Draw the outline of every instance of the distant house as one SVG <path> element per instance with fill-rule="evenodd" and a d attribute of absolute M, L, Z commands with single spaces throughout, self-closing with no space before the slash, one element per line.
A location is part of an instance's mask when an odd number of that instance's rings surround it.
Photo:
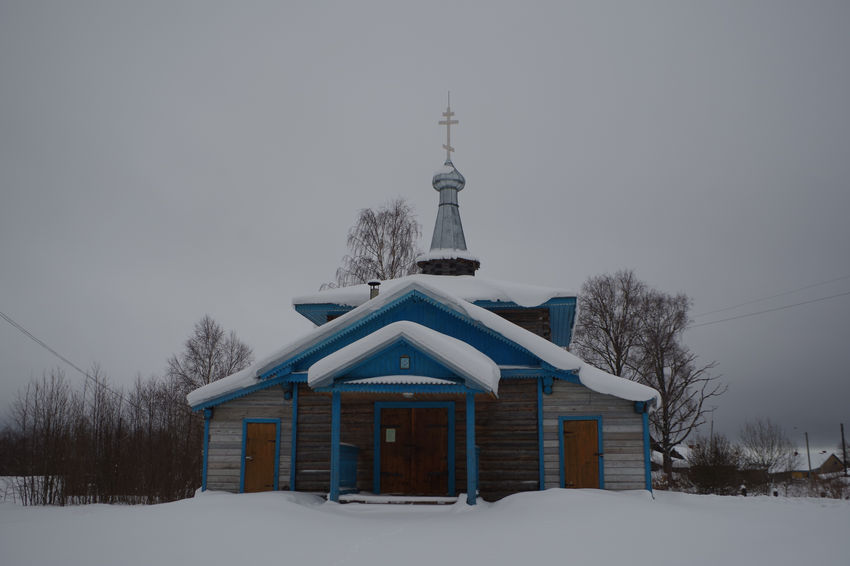
<path fill-rule="evenodd" d="M 813 475 L 817 476 L 842 472 L 844 471 L 844 465 L 841 459 L 833 453 L 825 451 L 821 451 L 816 453 L 811 454 L 811 471 Z M 791 472 L 792 479 L 803 479 L 808 477 L 809 472 L 806 454 L 802 454 L 800 459 L 804 465 L 801 469 L 796 469 Z"/>
<path fill-rule="evenodd" d="M 479 495 L 490 501 L 517 492 L 556 487 L 622 489 L 651 489 L 648 414 L 658 402 L 656 390 L 600 371 L 567 352 L 575 318 L 576 294 L 554 289 L 474 277 L 481 262 L 467 251 L 456 198 L 466 182 L 449 159 L 431 182 L 441 197 L 430 251 L 417 262 L 423 273 L 377 284 L 334 289 L 294 299 L 294 309 L 318 326 L 245 370 L 189 393 L 188 402 L 205 416 L 203 488 L 232 491 L 293 490 L 325 493 L 334 501 L 348 492 L 447 497 L 466 491 L 470 504 Z"/>
<path fill-rule="evenodd" d="M 690 465 L 688 459 L 690 452 L 690 448 L 685 445 L 677 445 L 672 449 L 670 454 L 674 470 L 685 471 L 689 469 Z M 652 463 L 652 471 L 661 471 L 663 468 L 663 451 L 661 445 L 654 438 L 650 437 L 652 451 L 651 455 Z"/>

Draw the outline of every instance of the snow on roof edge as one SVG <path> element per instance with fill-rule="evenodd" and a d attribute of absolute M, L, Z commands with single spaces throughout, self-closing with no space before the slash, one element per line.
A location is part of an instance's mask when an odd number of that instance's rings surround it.
<path fill-rule="evenodd" d="M 416 259 L 417 262 L 437 260 L 463 259 L 480 263 L 480 259 L 476 256 L 472 254 L 467 250 L 463 250 L 451 248 L 437 248 L 419 255 Z"/>
<path fill-rule="evenodd" d="M 575 298 L 577 293 L 567 290 L 485 278 L 478 276 L 449 276 L 417 274 L 383 281 L 380 287 L 381 294 L 392 292 L 397 288 L 413 281 L 429 284 L 445 293 L 456 296 L 470 302 L 482 300 L 512 302 L 526 308 L 539 306 L 554 298 Z M 359 284 L 293 297 L 292 305 L 313 304 L 336 304 L 355 307 L 361 305 L 370 300 L 370 290 L 368 284 Z"/>
<path fill-rule="evenodd" d="M 192 391 L 187 396 L 187 401 L 193 407 L 220 396 L 235 392 L 243 388 L 259 383 L 257 376 L 270 369 L 309 345 L 317 343 L 333 334 L 339 329 L 374 312 L 407 292 L 418 290 L 466 315 L 521 346 L 536 356 L 558 369 L 575 373 L 582 384 L 594 391 L 633 401 L 653 401 L 656 407 L 660 402 L 660 396 L 656 390 L 641 384 L 609 374 L 590 365 L 553 343 L 533 333 L 510 322 L 496 314 L 438 288 L 422 277 L 442 277 L 418 275 L 406 277 L 403 284 L 395 286 L 390 292 L 380 294 L 372 300 L 367 301 L 341 316 L 309 332 L 242 371 Z"/>
<path fill-rule="evenodd" d="M 326 386 L 333 375 L 342 369 L 352 367 L 375 352 L 400 338 L 405 339 L 414 346 L 426 352 L 468 380 L 488 391 L 497 393 L 501 374 L 499 368 L 491 358 L 467 343 L 414 322 L 404 320 L 391 323 L 315 362 L 308 370 L 308 383 L 312 388 Z"/>

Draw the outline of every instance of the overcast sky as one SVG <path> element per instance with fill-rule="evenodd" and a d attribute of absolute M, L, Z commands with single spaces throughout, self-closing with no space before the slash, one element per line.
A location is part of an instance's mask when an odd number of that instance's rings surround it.
<path fill-rule="evenodd" d="M 808 287 L 732 310 L 694 317 L 695 324 L 850 292 L 850 3 L 821 1 L 452 3 L 0 1 L 0 310 L 82 367 L 98 362 L 117 386 L 160 373 L 205 312 L 264 355 L 312 327 L 290 307 L 292 296 L 311 292 L 333 277 L 356 212 L 402 195 L 415 205 L 428 247 L 438 202 L 429 180 L 444 158 L 441 119 L 449 89 L 459 125 L 452 131 L 455 164 L 468 181 L 459 199 L 467 244 L 482 261 L 480 276 L 577 290 L 589 276 L 628 267 L 658 289 L 691 295 L 694 315 Z M 850 370 L 847 363 L 850 296 L 690 329 L 685 339 L 704 362 L 714 361 L 729 390 L 716 404 L 715 429 L 734 436 L 746 418 L 768 417 L 782 424 L 799 444 L 806 430 L 818 446 L 836 446 L 840 421 L 850 425 Z M 28 379 L 62 363 L 0 319 L 0 415 Z M 68 378 L 79 384 L 83 378 L 65 366 Z"/>

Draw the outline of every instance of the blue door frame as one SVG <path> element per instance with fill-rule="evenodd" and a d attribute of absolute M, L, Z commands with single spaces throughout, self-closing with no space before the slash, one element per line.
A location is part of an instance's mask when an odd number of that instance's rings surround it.
<path fill-rule="evenodd" d="M 603 436 L 602 415 L 588 415 L 586 416 L 560 416 L 558 423 L 560 475 L 560 487 L 564 489 L 565 485 L 564 441 L 564 421 L 597 421 L 597 445 L 598 461 L 599 489 L 604 489 L 604 470 L 603 447 Z"/>
<path fill-rule="evenodd" d="M 274 423 L 276 428 L 275 460 L 274 461 L 274 481 L 273 488 L 276 492 L 279 488 L 280 445 L 281 435 L 281 418 L 244 418 L 242 422 L 242 442 L 240 472 L 240 483 L 239 492 L 244 493 L 245 473 L 245 463 L 247 439 L 247 429 L 249 423 Z"/>
<path fill-rule="evenodd" d="M 375 422 L 374 443 L 375 459 L 373 463 L 373 488 L 376 493 L 380 493 L 380 408 L 401 407 L 431 407 L 448 408 L 450 434 L 448 434 L 449 482 L 449 492 L 452 496 L 455 492 L 455 460 L 454 401 L 439 402 L 415 401 L 403 402 L 375 402 Z M 332 393 L 330 484 L 329 501 L 339 501 L 341 472 L 341 391 L 334 389 Z M 474 506 L 477 500 L 478 478 L 477 470 L 475 430 L 475 392 L 467 391 L 466 401 L 467 485 L 467 503 Z"/>

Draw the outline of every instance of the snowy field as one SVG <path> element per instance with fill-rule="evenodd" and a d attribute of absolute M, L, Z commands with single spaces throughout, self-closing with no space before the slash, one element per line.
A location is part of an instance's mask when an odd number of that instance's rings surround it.
<path fill-rule="evenodd" d="M 0 503 L 0 565 L 179 565 L 191 564 L 239 566 L 258 564 L 373 566 L 387 564 L 422 565 L 451 564 L 526 565 L 547 563 L 625 565 L 756 565 L 849 564 L 850 502 L 842 500 L 703 496 L 658 492 L 654 501 L 647 492 L 622 493 L 555 489 L 512 496 L 495 504 L 431 506 L 335 504 L 310 495 L 283 492 L 237 495 L 209 491 L 189 500 L 153 506 L 24 507 L 10 502 Z"/>

